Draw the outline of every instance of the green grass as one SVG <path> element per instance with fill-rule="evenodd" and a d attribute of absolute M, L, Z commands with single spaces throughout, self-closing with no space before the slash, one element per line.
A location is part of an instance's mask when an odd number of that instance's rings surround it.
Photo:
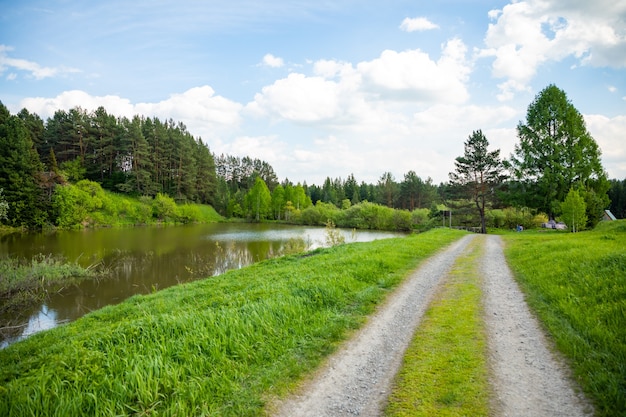
<path fill-rule="evenodd" d="M 106 307 L 68 325 L 37 334 L 0 352 L 0 416 L 132 415 L 175 416 L 210 415 L 253 416 L 261 415 L 267 402 L 286 393 L 356 328 L 360 326 L 378 303 L 421 261 L 464 234 L 442 229 L 415 236 L 339 246 L 317 250 L 304 256 L 291 256 L 266 261 L 216 277 L 178 286 L 147 296 L 136 296 L 116 306 Z"/>
<path fill-rule="evenodd" d="M 505 235 L 507 259 L 518 281 L 527 295 L 527 301 L 536 312 L 555 341 L 559 350 L 568 358 L 576 378 L 588 396 L 595 403 L 597 416 L 609 416 L 626 415 L 626 220 L 601 224 L 595 230 L 573 234 L 567 233 L 527 232 Z"/>
<path fill-rule="evenodd" d="M 478 236 L 470 246 L 469 251 L 459 258 L 447 279 L 436 295 L 406 352 L 403 365 L 396 379 L 385 413 L 389 417 L 404 416 L 489 416 L 489 393 L 485 330 L 482 319 L 480 277 L 475 260 L 480 256 L 479 239 L 483 238 Z"/>

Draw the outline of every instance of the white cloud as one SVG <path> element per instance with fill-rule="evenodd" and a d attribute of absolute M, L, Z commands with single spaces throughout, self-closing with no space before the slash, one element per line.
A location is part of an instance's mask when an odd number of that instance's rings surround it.
<path fill-rule="evenodd" d="M 478 57 L 493 57 L 492 70 L 494 77 L 509 80 L 499 85 L 502 91 L 500 99 L 511 99 L 515 91 L 524 91 L 540 66 L 551 61 L 559 61 L 567 57 L 575 57 L 581 65 L 606 66 L 618 68 L 626 67 L 626 2 L 605 0 L 598 2 L 575 1 L 563 2 L 559 0 L 526 0 L 510 3 L 500 10 L 492 10 L 487 15 L 495 22 L 490 24 L 485 37 L 485 48 L 479 51 Z"/>
<path fill-rule="evenodd" d="M 284 60 L 271 54 L 266 54 L 263 58 L 263 59 L 260 65 L 272 68 L 279 68 L 284 66 Z"/>
<path fill-rule="evenodd" d="M 623 132 L 626 131 L 626 115 L 617 116 L 612 118 L 601 115 L 594 114 L 592 115 L 583 115 L 589 131 L 598 144 L 602 151 L 602 160 L 604 168 L 608 171 L 609 178 L 620 179 L 626 179 L 626 151 L 624 147 Z"/>
<path fill-rule="evenodd" d="M 416 18 L 405 18 L 401 24 L 400 29 L 407 32 L 422 31 L 437 29 L 440 27 L 433 23 L 424 17 L 418 17 Z"/>
<path fill-rule="evenodd" d="M 214 90 L 209 86 L 193 87 L 181 94 L 173 94 L 167 99 L 157 103 L 139 103 L 135 105 L 135 111 L 140 114 L 157 116 L 164 119 L 172 118 L 185 123 L 189 127 L 198 127 L 205 131 L 210 127 L 214 128 L 220 126 L 233 127 L 239 124 L 242 105 L 221 96 L 216 96 Z"/>
<path fill-rule="evenodd" d="M 287 120 L 306 123 L 323 121 L 338 117 L 341 112 L 339 90 L 336 83 L 317 76 L 309 77 L 299 73 L 292 73 L 286 78 L 278 80 L 269 86 L 263 87 L 261 93 L 257 93 L 253 103 L 249 104 L 248 108 L 256 113 L 265 114 Z"/>
<path fill-rule="evenodd" d="M 119 116 L 131 117 L 135 114 L 134 107 L 129 100 L 116 96 L 111 95 L 103 96 L 92 96 L 83 91 L 77 90 L 66 91 L 53 98 L 36 97 L 32 98 L 26 98 L 20 102 L 20 108 L 25 108 L 37 114 L 43 118 L 47 118 L 52 117 L 57 110 L 69 110 L 75 107 L 80 107 L 88 111 L 92 111 L 102 106 L 110 113 Z"/>
<path fill-rule="evenodd" d="M 366 62 L 362 62 L 357 65 L 357 70 L 362 74 L 365 88 L 380 94 L 382 98 L 405 99 L 423 102 L 449 102 L 460 103 L 468 99 L 469 95 L 465 85 L 472 67 L 465 58 L 466 48 L 461 39 L 452 39 L 443 46 L 442 55 L 438 61 L 432 60 L 429 55 L 419 49 L 400 52 L 389 50 L 384 51 L 379 58 Z"/>
<path fill-rule="evenodd" d="M 15 71 L 21 71 L 29 73 L 30 76 L 38 80 L 51 77 L 72 73 L 78 73 L 80 70 L 63 66 L 55 67 L 46 67 L 34 62 L 23 59 L 13 58 L 8 56 L 8 53 L 14 49 L 5 45 L 0 45 L 0 74 L 4 73 L 7 69 L 11 69 Z M 7 76 L 7 80 L 13 80 L 17 78 L 17 75 L 14 71 Z"/>
<path fill-rule="evenodd" d="M 25 99 L 20 102 L 19 108 L 25 108 L 39 115 L 45 119 L 53 116 L 57 110 L 68 110 L 75 107 L 80 107 L 88 111 L 93 111 L 102 105 L 108 113 L 122 117 L 131 117 L 138 114 L 148 117 L 157 117 L 163 120 L 173 119 L 178 122 L 184 123 L 193 135 L 200 136 L 204 139 L 217 140 L 218 135 L 226 131 L 233 131 L 237 129 L 241 121 L 240 115 L 243 105 L 214 94 L 214 90 L 208 86 L 202 86 L 189 89 L 183 93 L 171 95 L 168 99 L 155 103 L 131 103 L 128 99 L 113 95 L 101 96 L 93 96 L 83 91 L 78 90 L 66 91 L 53 98 L 38 97 Z"/>

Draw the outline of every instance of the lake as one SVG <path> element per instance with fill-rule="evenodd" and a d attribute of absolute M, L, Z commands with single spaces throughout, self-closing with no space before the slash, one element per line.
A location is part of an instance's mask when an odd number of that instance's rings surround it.
<path fill-rule="evenodd" d="M 80 284 L 51 295 L 45 303 L 35 306 L 20 317 L 0 317 L 0 348 L 37 332 L 69 322 L 107 305 L 116 304 L 136 294 L 146 294 L 178 284 L 221 274 L 227 270 L 240 268 L 262 260 L 282 255 L 295 242 L 310 249 L 326 246 L 326 228 L 269 224 L 215 223 L 209 224 L 180 226 L 97 229 L 35 233 L 15 233 L 0 237 L 0 257 L 30 258 L 39 254 L 63 257 L 66 261 L 78 263 L 85 267 L 103 262 L 110 274 L 97 280 L 86 280 Z M 370 241 L 404 235 L 391 232 L 337 229 L 344 235 L 346 243 Z"/>

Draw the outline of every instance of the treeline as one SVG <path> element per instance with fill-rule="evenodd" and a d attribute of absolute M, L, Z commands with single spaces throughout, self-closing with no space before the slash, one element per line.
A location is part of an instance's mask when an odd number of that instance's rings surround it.
<path fill-rule="evenodd" d="M 196 203 L 212 205 L 222 216 L 241 218 L 253 221 L 276 220 L 302 224 L 323 224 L 330 219 L 339 226 L 404 229 L 409 216 L 414 227 L 427 211 L 429 221 L 438 222 L 443 212 L 453 209 L 455 225 L 476 225 L 476 216 L 472 211 L 472 203 L 462 188 L 451 183 L 435 185 L 430 178 L 423 179 L 414 171 L 410 171 L 398 180 L 389 172 L 385 172 L 375 184 L 358 182 L 353 173 L 344 179 L 327 177 L 322 184 L 293 183 L 289 179 L 279 180 L 271 165 L 258 159 L 213 154 L 202 140 L 193 136 L 181 122 L 138 116 L 131 118 L 113 116 L 101 107 L 91 113 L 77 107 L 68 111 L 60 110 L 45 121 L 25 108 L 13 116 L 0 101 L 0 224 L 33 228 L 65 225 L 67 216 L 61 219 L 61 213 L 70 213 L 73 207 L 61 207 L 66 196 L 74 192 L 63 188 L 87 180 L 98 184 L 105 190 L 145 199 L 166 196 L 177 203 Z M 533 204 L 532 199 L 542 194 L 531 191 L 537 188 L 518 180 L 502 184 L 497 188 L 506 192 L 505 198 L 493 199 L 489 204 L 490 210 L 508 207 L 528 207 L 551 213 L 544 204 Z M 608 195 L 611 201 L 610 208 L 619 219 L 626 216 L 626 181 L 611 180 Z M 330 212 L 331 207 L 340 211 Z"/>
<path fill-rule="evenodd" d="M 67 214 L 76 207 L 62 207 L 63 202 L 83 200 L 66 198 L 81 190 L 66 188 L 85 180 L 98 184 L 105 190 L 137 197 L 167 196 L 179 203 L 211 204 L 221 215 L 256 220 L 270 219 L 311 224 L 313 216 L 299 217 L 302 211 L 320 202 L 344 209 L 365 202 L 393 208 L 412 210 L 429 206 L 439 199 L 436 187 L 430 179 L 422 180 L 414 171 L 408 172 L 400 183 L 396 182 L 391 173 L 385 173 L 377 184 L 358 183 L 352 174 L 344 180 L 327 178 L 322 185 L 294 184 L 287 179 L 280 182 L 272 166 L 263 160 L 226 155 L 214 156 L 201 138 L 194 137 L 181 122 L 138 116 L 131 118 L 113 116 L 102 107 L 90 113 L 80 108 L 58 111 L 46 121 L 25 109 L 13 116 L 0 102 L 0 222 L 13 226 L 38 227 L 67 225 Z M 270 194 L 269 200 L 262 189 Z"/>

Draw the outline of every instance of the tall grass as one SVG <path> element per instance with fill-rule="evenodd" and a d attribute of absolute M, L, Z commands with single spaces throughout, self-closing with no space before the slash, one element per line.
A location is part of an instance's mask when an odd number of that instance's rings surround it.
<path fill-rule="evenodd" d="M 116 306 L 107 307 L 65 326 L 37 334 L 0 352 L 0 416 L 40 415 L 51 416 L 84 415 L 98 416 L 119 415 L 189 416 L 197 415 L 255 416 L 261 414 L 268 400 L 285 394 L 304 373 L 312 369 L 354 329 L 361 325 L 367 315 L 420 261 L 461 236 L 461 232 L 441 229 L 416 236 L 340 246 L 262 262 L 221 276 L 178 286 L 147 296 L 136 296 Z"/>
<path fill-rule="evenodd" d="M 575 376 L 587 394 L 594 402 L 599 416 L 609 416 L 626 415 L 626 220 L 609 223 L 602 223 L 593 231 L 571 234 L 562 233 L 526 232 L 504 236 L 507 242 L 506 255 L 512 269 L 526 293 L 528 302 L 538 315 L 556 342 L 558 349 L 564 353 L 571 363 Z"/>

